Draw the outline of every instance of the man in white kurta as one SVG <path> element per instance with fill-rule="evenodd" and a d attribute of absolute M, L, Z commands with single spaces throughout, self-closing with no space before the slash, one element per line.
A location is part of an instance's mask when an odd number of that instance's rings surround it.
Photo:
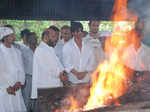
<path fill-rule="evenodd" d="M 22 31 L 21 34 L 22 37 L 21 38 L 23 39 L 23 43 L 20 44 L 19 50 L 21 51 L 22 55 L 23 62 L 25 74 L 25 79 L 26 81 L 25 86 L 22 90 L 22 92 L 25 103 L 26 106 L 28 111 L 30 111 L 31 102 L 30 99 L 31 95 L 32 81 L 32 74 L 33 60 L 33 56 L 34 52 L 33 51 L 29 46 L 29 42 L 26 40 L 30 40 L 27 38 L 32 38 L 29 36 L 33 34 L 29 32 L 30 31 L 26 29 Z"/>
<path fill-rule="evenodd" d="M 63 63 L 63 59 L 62 52 L 63 47 L 71 38 L 71 34 L 70 27 L 66 25 L 64 25 L 61 29 L 61 40 L 58 40 L 55 47 L 55 51 L 58 58 L 60 59 L 61 63 Z"/>
<path fill-rule="evenodd" d="M 0 27 L 0 38 L 2 39 L 2 43 L 0 45 L 0 55 L 1 59 L 0 64 L 0 111 L 3 112 L 26 112 L 26 108 L 24 102 L 21 92 L 21 85 L 24 85 L 25 79 L 25 74 L 24 72 L 22 60 L 20 51 L 13 47 L 12 45 L 14 41 L 14 36 L 13 31 L 9 28 L 4 27 Z"/>
<path fill-rule="evenodd" d="M 37 90 L 39 88 L 52 88 L 59 87 L 63 86 L 63 85 L 60 78 L 62 74 L 61 73 L 64 69 L 61 64 L 58 58 L 55 53 L 54 48 L 49 45 L 50 38 L 53 38 L 55 35 L 55 30 L 54 32 L 51 28 L 49 32 L 47 31 L 43 32 L 42 40 L 39 46 L 36 48 L 33 59 L 33 68 L 32 85 L 32 89 L 31 98 L 33 99 L 37 99 L 38 95 Z M 50 36 L 49 34 L 50 31 Z"/>
<path fill-rule="evenodd" d="M 65 67 L 65 70 L 68 72 L 69 80 L 70 81 L 74 84 L 83 83 L 88 83 L 90 81 L 90 77 L 91 73 L 94 69 L 95 62 L 95 58 L 93 54 L 93 49 L 89 46 L 83 41 L 82 40 L 82 32 L 83 28 L 81 24 L 82 23 L 75 23 L 70 27 L 72 28 L 72 32 L 74 36 L 73 39 L 72 39 L 64 45 L 63 50 L 63 63 Z"/>
<path fill-rule="evenodd" d="M 96 61 L 95 68 L 95 70 L 97 66 L 104 61 L 105 57 L 105 55 L 103 47 L 100 40 L 101 36 L 101 33 L 97 30 L 99 30 L 99 21 L 97 20 L 91 20 L 89 23 L 89 27 L 90 31 L 88 35 L 84 38 L 84 41 L 90 45 L 94 50 L 95 59 Z"/>
<path fill-rule="evenodd" d="M 138 47 L 140 48 L 135 49 L 135 46 L 133 44 L 126 48 L 125 51 L 126 53 L 127 51 L 128 55 L 124 62 L 126 66 L 127 66 L 134 70 L 139 71 L 150 71 L 150 48 L 141 42 L 140 46 Z"/>

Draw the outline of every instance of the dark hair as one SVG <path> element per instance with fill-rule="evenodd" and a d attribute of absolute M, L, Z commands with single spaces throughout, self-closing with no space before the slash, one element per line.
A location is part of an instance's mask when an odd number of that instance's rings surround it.
<path fill-rule="evenodd" d="M 4 42 L 4 39 L 8 37 L 9 35 L 5 36 L 1 39 L 1 42 Z"/>
<path fill-rule="evenodd" d="M 78 32 L 78 31 L 80 27 L 83 31 L 83 27 L 81 23 L 79 22 L 71 22 L 71 32 Z"/>
<path fill-rule="evenodd" d="M 135 29 L 139 36 L 142 36 L 143 34 L 144 23 L 142 19 L 138 19 L 138 20 L 135 24 Z"/>
<path fill-rule="evenodd" d="M 98 21 L 99 23 L 99 19 L 95 17 L 93 19 L 92 17 L 89 21 L 88 25 L 90 26 L 93 21 Z"/>
<path fill-rule="evenodd" d="M 42 34 L 42 40 L 43 40 L 45 35 L 47 35 L 48 37 L 49 33 L 48 31 L 44 31 Z"/>
<path fill-rule="evenodd" d="M 23 37 L 28 35 L 30 32 L 30 30 L 29 29 L 25 29 L 21 31 L 21 38 L 23 38 Z"/>
<path fill-rule="evenodd" d="M 31 32 L 27 34 L 27 42 L 30 43 L 30 38 L 33 36 L 37 38 L 37 36 L 35 32 Z"/>
<path fill-rule="evenodd" d="M 13 26 L 9 24 L 3 26 L 6 27 L 13 29 Z"/>
<path fill-rule="evenodd" d="M 67 25 L 65 25 L 61 27 L 61 30 L 68 29 L 69 29 L 71 28 Z"/>
<path fill-rule="evenodd" d="M 47 29 L 51 29 L 57 32 L 61 31 L 55 26 L 53 25 L 51 26 Z"/>

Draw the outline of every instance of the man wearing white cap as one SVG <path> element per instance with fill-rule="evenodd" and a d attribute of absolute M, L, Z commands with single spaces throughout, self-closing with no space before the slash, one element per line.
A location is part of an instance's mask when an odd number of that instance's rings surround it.
<path fill-rule="evenodd" d="M 23 65 L 21 57 L 21 53 L 15 48 L 11 45 L 14 43 L 15 37 L 12 29 L 5 27 L 0 27 L 0 39 L 2 42 L 2 44 L 0 44 L 0 55 L 1 59 L 0 64 L 0 111 L 3 112 L 26 112 L 26 109 L 21 92 L 21 85 L 23 85 L 25 81 L 25 75 L 23 67 Z"/>

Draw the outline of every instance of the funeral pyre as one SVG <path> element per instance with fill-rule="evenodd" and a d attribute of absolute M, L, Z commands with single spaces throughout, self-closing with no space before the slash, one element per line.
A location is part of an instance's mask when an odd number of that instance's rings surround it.
<path fill-rule="evenodd" d="M 78 97 L 72 95 L 74 94 L 72 93 L 66 96 L 62 103 L 63 104 L 61 108 L 56 110 L 56 112 L 76 112 L 92 110 L 97 108 L 106 106 L 111 105 L 120 105 L 119 99 L 123 96 L 127 94 L 132 90 L 130 87 L 134 88 L 134 86 L 132 85 L 134 77 L 135 72 L 124 65 L 124 60 L 128 59 L 130 57 L 127 51 L 123 48 L 125 48 L 131 44 L 136 45 L 137 42 L 138 44 L 138 36 L 135 30 L 134 29 L 135 24 L 138 20 L 138 16 L 127 9 L 127 0 L 116 0 L 113 9 L 113 14 L 111 18 L 111 19 L 114 23 L 114 26 L 113 33 L 109 38 L 108 36 L 105 45 L 105 52 L 107 55 L 107 59 L 105 59 L 103 63 L 100 63 L 96 70 L 92 74 L 91 80 L 92 82 L 90 88 L 90 94 L 87 92 L 81 89 L 82 93 L 75 91 L 78 95 Z M 127 22 L 130 22 L 134 25 L 129 28 L 127 28 Z M 88 100 L 80 101 L 85 98 L 82 96 L 89 96 Z M 135 85 L 135 89 L 137 87 L 136 83 Z M 83 93 L 85 94 L 80 94 Z"/>

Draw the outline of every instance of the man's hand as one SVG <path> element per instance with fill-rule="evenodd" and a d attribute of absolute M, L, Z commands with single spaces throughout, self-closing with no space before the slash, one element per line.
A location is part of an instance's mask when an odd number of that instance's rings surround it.
<path fill-rule="evenodd" d="M 63 83 L 68 82 L 68 77 L 66 72 L 64 70 L 61 74 L 60 72 L 60 78 Z"/>
<path fill-rule="evenodd" d="M 16 95 L 14 87 L 10 86 L 7 88 L 7 90 L 8 94 L 15 95 Z"/>
<path fill-rule="evenodd" d="M 78 72 L 77 70 L 73 69 L 70 71 L 80 80 L 81 80 L 85 77 L 88 72 Z"/>
<path fill-rule="evenodd" d="M 86 76 L 87 72 L 77 72 L 79 73 L 75 76 L 80 80 L 81 80 Z"/>
<path fill-rule="evenodd" d="M 16 82 L 14 86 L 13 86 L 15 91 L 18 91 L 21 87 L 21 82 Z"/>

